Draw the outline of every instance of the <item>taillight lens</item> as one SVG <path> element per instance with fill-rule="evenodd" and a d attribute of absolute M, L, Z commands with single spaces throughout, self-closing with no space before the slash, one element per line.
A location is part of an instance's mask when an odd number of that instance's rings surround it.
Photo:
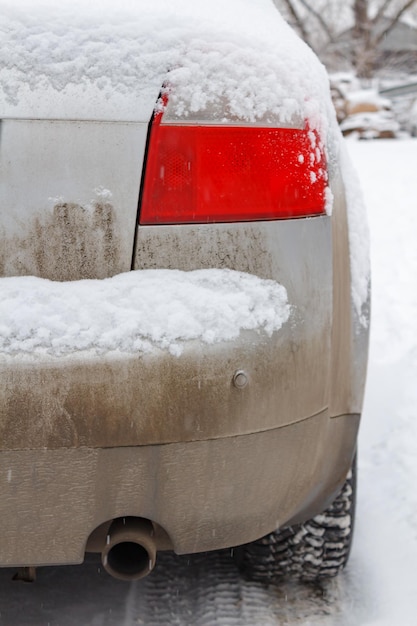
<path fill-rule="evenodd" d="M 140 215 L 140 224 L 159 224 L 225 222 L 280 219 L 313 216 L 325 213 L 325 193 L 327 185 L 327 175 L 324 148 L 317 133 L 305 128 L 278 128 L 251 126 L 180 124 L 162 123 L 163 112 L 154 116 L 150 133 Z"/>

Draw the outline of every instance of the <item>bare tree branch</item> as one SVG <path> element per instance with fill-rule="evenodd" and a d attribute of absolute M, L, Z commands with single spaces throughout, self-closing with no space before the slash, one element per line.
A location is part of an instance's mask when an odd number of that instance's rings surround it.
<path fill-rule="evenodd" d="M 308 32 L 305 27 L 304 21 L 298 13 L 294 5 L 292 0 L 282 0 L 283 4 L 287 9 L 294 20 L 296 25 L 299 30 L 302 37 L 309 45 L 311 45 L 310 36 Z"/>
<path fill-rule="evenodd" d="M 385 0 L 379 8 L 376 14 L 372 19 L 372 23 L 376 23 L 384 16 L 386 11 L 389 7 L 392 4 L 393 0 Z"/>
<path fill-rule="evenodd" d="M 356 38 L 361 39 L 369 39 L 370 23 L 368 9 L 368 0 L 355 0 L 353 5 L 354 23 L 354 34 Z"/>
<path fill-rule="evenodd" d="M 337 57 L 349 59 L 360 76 L 370 78 L 383 57 L 380 47 L 381 42 L 394 28 L 406 13 L 417 8 L 417 0 L 348 0 L 327 0 L 320 3 L 323 11 L 317 7 L 317 0 L 273 0 L 277 5 L 284 9 L 295 27 L 306 42 L 324 59 L 331 65 L 335 63 Z M 353 28 L 340 36 L 332 20 L 333 15 L 329 8 L 340 9 L 341 13 L 351 12 L 354 24 Z M 340 20 L 336 20 L 336 25 L 341 28 Z M 374 11 L 370 11 L 371 5 Z"/>
<path fill-rule="evenodd" d="M 417 0 L 408 0 L 394 15 L 390 20 L 388 24 L 385 29 L 376 36 L 373 41 L 374 45 L 378 45 L 389 32 L 393 29 L 400 19 L 405 12 L 410 9 L 413 5 L 417 5 Z"/>
<path fill-rule="evenodd" d="M 334 34 L 329 27 L 327 23 L 319 12 L 311 6 L 307 0 L 299 0 L 302 5 L 315 17 L 328 37 L 329 42 L 333 43 L 335 39 Z"/>

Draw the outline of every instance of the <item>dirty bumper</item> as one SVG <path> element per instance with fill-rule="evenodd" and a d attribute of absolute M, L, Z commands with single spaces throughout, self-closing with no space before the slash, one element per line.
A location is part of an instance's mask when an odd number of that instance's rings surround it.
<path fill-rule="evenodd" d="M 3 510 L 0 549 L 2 566 L 81 563 L 90 532 L 107 521 L 124 515 L 148 518 L 167 531 L 172 549 L 181 554 L 233 546 L 258 538 L 280 525 L 309 516 L 324 508 L 335 494 L 348 470 L 357 433 L 358 417 L 346 416 L 330 420 L 325 413 L 293 425 L 255 434 L 188 443 L 103 449 L 80 448 L 49 450 L 12 450 L 0 452 L 0 490 Z"/>
<path fill-rule="evenodd" d="M 36 357 L 17 358 L 7 355 L 0 360 L 0 449 L 21 449 L 134 446 L 202 440 L 254 433 L 293 423 L 320 413 L 326 409 L 327 376 L 325 370 L 315 367 L 324 341 L 323 336 L 304 338 L 303 350 L 297 346 L 296 329 L 287 323 L 281 330 L 269 336 L 264 332 L 242 331 L 237 340 L 210 345 L 197 341 L 188 342 L 180 357 L 171 355 L 168 351 L 156 350 L 149 354 L 86 358 L 73 353 L 64 358 Z"/>

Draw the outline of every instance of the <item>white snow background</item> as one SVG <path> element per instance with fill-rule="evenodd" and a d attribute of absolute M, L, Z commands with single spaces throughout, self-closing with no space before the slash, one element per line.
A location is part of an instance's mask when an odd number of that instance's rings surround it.
<path fill-rule="evenodd" d="M 359 460 L 359 497 L 355 543 L 348 573 L 350 580 L 360 580 L 363 587 L 354 591 L 351 600 L 355 606 L 362 606 L 362 617 L 355 623 L 368 626 L 415 626 L 417 622 L 417 309 L 417 140 L 379 140 L 368 142 L 347 141 L 349 151 L 360 176 L 370 220 L 372 276 L 372 311 L 370 356 L 367 389 L 360 441 Z"/>

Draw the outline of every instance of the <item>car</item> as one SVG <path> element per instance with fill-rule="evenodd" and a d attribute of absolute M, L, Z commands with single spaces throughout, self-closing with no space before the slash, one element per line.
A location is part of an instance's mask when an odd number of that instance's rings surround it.
<path fill-rule="evenodd" d="M 19 568 L 19 576 L 33 580 L 36 566 L 82 564 L 86 553 L 100 553 L 104 569 L 117 578 L 130 581 L 150 574 L 162 549 L 182 554 L 229 549 L 247 578 L 269 582 L 288 576 L 309 580 L 336 575 L 346 564 L 352 539 L 356 478 L 355 461 L 367 363 L 370 288 L 366 215 L 332 107 L 327 74 L 311 50 L 295 35 L 269 0 L 167 1 L 99 4 L 35 2 L 2 3 L 0 186 L 0 290 L 0 499 L 1 505 L 0 566 Z"/>

